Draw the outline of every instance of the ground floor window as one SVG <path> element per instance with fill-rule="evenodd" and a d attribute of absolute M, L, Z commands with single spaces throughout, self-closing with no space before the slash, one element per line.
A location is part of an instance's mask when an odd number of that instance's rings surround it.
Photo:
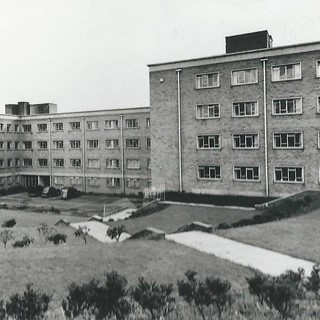
<path fill-rule="evenodd" d="M 304 176 L 303 167 L 275 167 L 274 170 L 274 176 L 275 182 L 303 183 L 304 181 Z"/>
<path fill-rule="evenodd" d="M 139 179 L 126 179 L 126 186 L 129 188 L 138 188 L 140 187 L 140 183 Z"/>
<path fill-rule="evenodd" d="M 260 179 L 260 168 L 257 166 L 249 166 L 251 167 L 245 166 L 235 166 L 234 169 L 234 180 L 241 181 L 259 181 Z"/>
<path fill-rule="evenodd" d="M 198 166 L 198 178 L 201 179 L 216 180 L 220 180 L 221 178 L 221 167 L 219 166 Z"/>
<path fill-rule="evenodd" d="M 121 179 L 119 178 L 106 178 L 106 186 L 109 187 L 120 187 L 121 185 Z"/>

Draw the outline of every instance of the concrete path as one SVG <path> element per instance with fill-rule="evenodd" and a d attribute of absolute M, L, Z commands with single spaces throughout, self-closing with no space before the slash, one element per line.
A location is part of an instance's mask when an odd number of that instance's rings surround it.
<path fill-rule="evenodd" d="M 123 210 L 114 214 L 107 216 L 104 218 L 103 219 L 104 222 L 108 222 L 111 219 L 113 219 L 113 221 L 123 220 L 131 216 L 134 211 L 136 211 L 136 209 L 127 209 Z"/>
<path fill-rule="evenodd" d="M 105 243 L 111 243 L 116 242 L 116 240 L 111 238 L 106 235 L 107 231 L 109 228 L 109 226 L 103 223 L 96 221 L 83 221 L 85 222 L 72 223 L 69 225 L 75 229 L 79 229 L 79 226 L 84 227 L 86 225 L 89 230 L 88 234 L 92 237 L 100 242 Z M 122 233 L 120 237 L 120 242 L 130 237 L 131 236 L 127 233 Z"/>
<path fill-rule="evenodd" d="M 167 239 L 175 242 L 221 258 L 245 266 L 251 267 L 269 275 L 275 276 L 279 275 L 287 270 L 297 271 L 299 267 L 304 268 L 306 275 L 310 275 L 314 262 L 299 259 L 269 250 L 245 244 L 215 235 L 197 231 L 192 231 L 188 232 L 165 235 Z"/>

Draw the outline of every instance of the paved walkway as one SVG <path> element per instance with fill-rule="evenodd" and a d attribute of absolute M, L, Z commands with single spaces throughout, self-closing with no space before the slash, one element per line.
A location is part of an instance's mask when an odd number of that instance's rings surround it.
<path fill-rule="evenodd" d="M 191 231 L 189 232 L 179 233 L 166 235 L 166 239 L 171 240 L 175 242 L 198 250 L 210 254 L 212 254 L 220 258 L 228 260 L 232 262 L 257 269 L 266 274 L 277 276 L 289 269 L 290 270 L 297 271 L 299 267 L 305 268 L 306 275 L 310 275 L 314 262 L 299 259 L 269 250 L 245 244 L 212 234 L 196 231 Z"/>

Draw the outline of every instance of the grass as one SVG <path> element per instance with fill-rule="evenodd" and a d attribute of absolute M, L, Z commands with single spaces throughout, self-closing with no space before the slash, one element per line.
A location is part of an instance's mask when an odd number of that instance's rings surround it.
<path fill-rule="evenodd" d="M 235 240 L 287 254 L 319 263 L 320 261 L 320 254 L 319 250 L 320 244 L 320 209 L 308 214 L 293 218 L 268 223 L 264 224 L 232 229 L 215 231 L 218 234 Z"/>
<path fill-rule="evenodd" d="M 256 212 L 252 210 L 242 210 L 222 208 L 216 208 L 196 206 L 169 205 L 162 210 L 148 216 L 121 221 L 109 223 L 111 226 L 120 225 L 124 225 L 129 233 L 132 234 L 141 230 L 147 227 L 153 227 L 165 231 L 167 234 L 175 231 L 179 228 L 193 221 L 199 221 L 216 226 L 221 223 L 230 223 L 238 221 L 245 218 L 250 218 L 256 214 Z"/>

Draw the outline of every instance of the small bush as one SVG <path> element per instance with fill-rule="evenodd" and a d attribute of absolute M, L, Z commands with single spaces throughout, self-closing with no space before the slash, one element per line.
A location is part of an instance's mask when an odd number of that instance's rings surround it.
<path fill-rule="evenodd" d="M 121 234 L 125 232 L 126 230 L 124 225 L 120 225 L 122 226 L 117 226 L 113 228 L 109 228 L 107 231 L 106 235 L 112 239 L 116 239 L 116 241 L 119 241 Z"/>
<path fill-rule="evenodd" d="M 6 248 L 7 243 L 11 240 L 13 240 L 14 236 L 13 238 L 13 231 L 9 229 L 5 228 L 4 230 L 0 231 L 0 241 L 4 244 L 4 248 Z"/>
<path fill-rule="evenodd" d="M 257 273 L 252 277 L 250 278 L 246 278 L 247 282 L 249 286 L 249 290 L 250 294 L 255 295 L 260 303 L 263 304 L 265 296 L 265 287 L 267 280 L 268 282 L 268 277 L 264 275 Z"/>
<path fill-rule="evenodd" d="M 75 231 L 74 234 L 76 238 L 79 238 L 83 240 L 86 245 L 87 243 L 87 238 L 89 235 L 89 233 L 90 229 L 86 227 L 88 226 L 82 226 L 84 227 L 79 226 L 78 230 Z"/>
<path fill-rule="evenodd" d="M 32 238 L 26 235 L 25 235 L 22 240 L 15 241 L 13 245 L 14 248 L 16 248 L 29 247 L 31 243 L 33 243 L 35 240 Z"/>
<path fill-rule="evenodd" d="M 58 208 L 52 207 L 51 207 L 49 211 L 50 212 L 56 214 L 60 214 L 61 212 Z"/>
<path fill-rule="evenodd" d="M 242 219 L 237 222 L 231 224 L 232 227 L 239 227 L 248 226 L 253 224 L 253 221 L 250 219 Z"/>
<path fill-rule="evenodd" d="M 230 224 L 226 223 L 221 223 L 214 229 L 219 230 L 224 230 L 232 228 L 232 226 Z"/>
<path fill-rule="evenodd" d="M 44 245 L 48 242 L 50 237 L 59 232 L 53 227 L 49 227 L 47 224 L 43 223 L 44 224 L 40 224 L 40 225 L 37 229 L 40 240 Z"/>
<path fill-rule="evenodd" d="M 313 292 L 316 296 L 318 299 L 320 296 L 319 292 L 320 290 L 320 270 L 318 266 L 314 266 L 309 277 L 308 276 L 306 280 L 305 286 L 307 290 Z"/>
<path fill-rule="evenodd" d="M 54 234 L 48 237 L 48 241 L 54 243 L 56 245 L 61 245 L 62 243 L 66 243 L 67 235 L 59 233 L 55 233 L 57 234 Z"/>
<path fill-rule="evenodd" d="M 13 219 L 6 220 L 6 221 L 2 223 L 1 227 L 6 228 L 11 228 L 16 225 L 16 221 L 13 217 Z"/>
<path fill-rule="evenodd" d="M 10 296 L 9 300 L 6 304 L 6 311 L 7 315 L 8 315 L 14 319 L 19 320 L 32 320 L 43 319 L 45 313 L 48 309 L 48 307 L 51 297 L 46 294 L 42 294 L 35 291 L 29 283 L 26 288 L 26 290 L 21 294 L 15 294 Z"/>
<path fill-rule="evenodd" d="M 262 214 L 253 216 L 252 221 L 253 219 L 253 224 L 259 224 L 266 223 L 276 220 L 276 219 L 277 218 L 272 215 L 268 213 L 264 213 Z"/>

